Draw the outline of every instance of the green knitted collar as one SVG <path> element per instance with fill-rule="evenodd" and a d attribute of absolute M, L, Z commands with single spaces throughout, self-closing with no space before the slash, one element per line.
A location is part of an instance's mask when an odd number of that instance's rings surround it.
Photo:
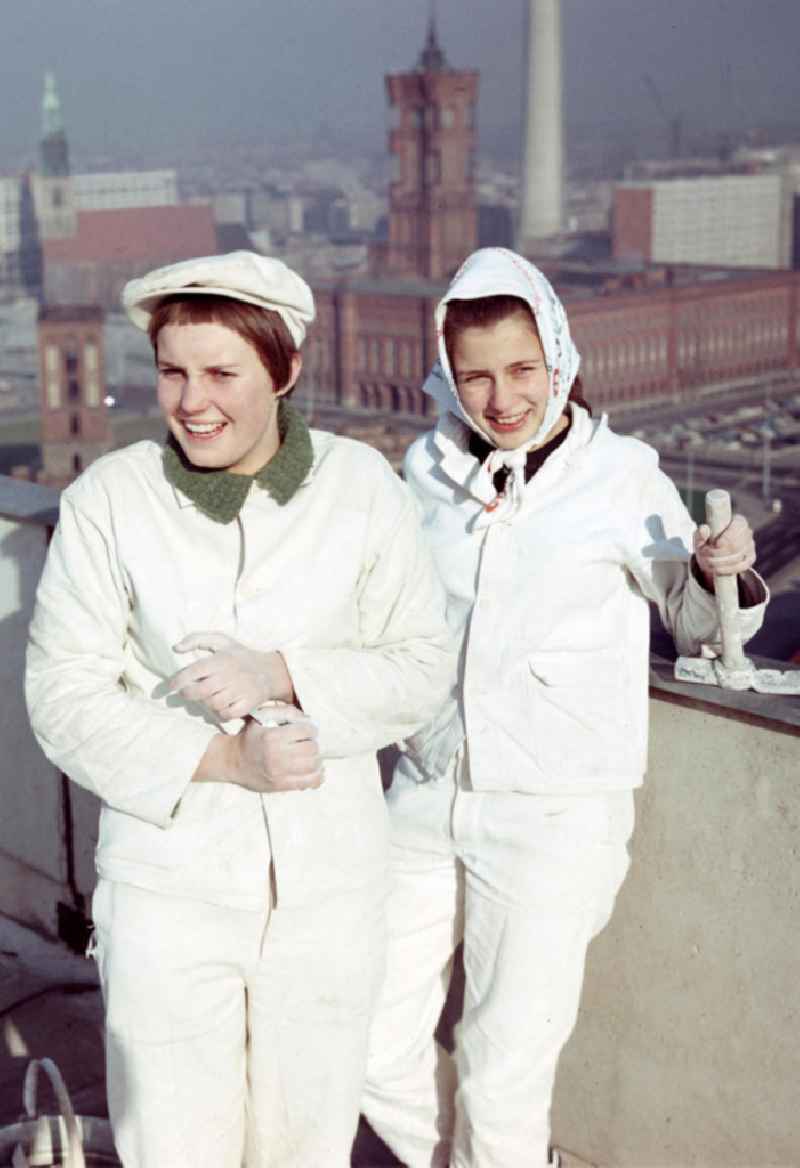
<path fill-rule="evenodd" d="M 270 461 L 255 475 L 239 475 L 228 471 L 194 467 L 172 435 L 168 436 L 163 455 L 163 466 L 167 480 L 185 495 L 207 516 L 220 523 L 228 523 L 238 516 L 253 482 L 268 492 L 279 505 L 285 505 L 294 495 L 312 467 L 313 449 L 308 428 L 301 414 L 282 399 L 278 406 L 279 449 Z"/>

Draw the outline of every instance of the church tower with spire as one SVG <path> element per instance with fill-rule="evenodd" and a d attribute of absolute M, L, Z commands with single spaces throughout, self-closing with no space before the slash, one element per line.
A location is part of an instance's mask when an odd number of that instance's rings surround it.
<path fill-rule="evenodd" d="M 474 166 L 478 72 L 451 69 L 439 42 L 435 10 L 432 6 L 425 44 L 413 71 L 388 75 L 385 80 L 392 121 L 388 142 L 394 170 L 391 177 L 388 241 L 377 265 L 382 274 L 439 280 L 449 277 L 477 244 L 477 226 Z"/>
<path fill-rule="evenodd" d="M 39 169 L 33 184 L 33 189 L 40 240 L 71 237 L 76 231 L 76 215 L 70 173 L 68 144 L 64 126 L 60 100 L 54 75 L 49 72 L 45 75 L 42 105 L 42 133 L 39 145 Z"/>
<path fill-rule="evenodd" d="M 42 105 L 42 136 L 40 140 L 40 170 L 43 175 L 51 177 L 63 177 L 69 175 L 69 158 L 68 145 L 64 127 L 60 101 L 54 75 L 50 71 L 45 75 Z"/>

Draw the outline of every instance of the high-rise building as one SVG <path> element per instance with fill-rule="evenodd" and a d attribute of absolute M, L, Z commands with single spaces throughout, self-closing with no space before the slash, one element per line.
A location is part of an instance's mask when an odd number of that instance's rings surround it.
<path fill-rule="evenodd" d="M 18 260 L 20 245 L 20 209 L 21 187 L 20 180 L 16 177 L 0 177 L 0 286 L 16 290 L 19 276 L 19 265 Z"/>
<path fill-rule="evenodd" d="M 42 479 L 55 484 L 66 483 L 103 453 L 111 448 L 112 438 L 104 391 L 104 314 L 99 308 L 88 306 L 56 306 L 42 308 L 39 315 L 38 340 L 40 363 Z"/>
<path fill-rule="evenodd" d="M 712 175 L 621 183 L 616 187 L 613 217 L 613 248 L 615 258 L 648 263 L 723 265 L 771 268 L 792 267 L 792 193 L 782 172 L 775 173 Z"/>
<path fill-rule="evenodd" d="M 478 73 L 450 68 L 439 43 L 435 19 L 432 14 L 425 43 L 415 70 L 386 76 L 386 91 L 393 118 L 388 142 L 393 165 L 387 243 L 374 249 L 374 265 L 376 273 L 438 280 L 450 276 L 477 244 L 477 215 L 475 195 L 475 149 Z"/>
<path fill-rule="evenodd" d="M 541 241 L 558 235 L 563 229 L 564 177 L 560 0 L 528 0 L 527 7 L 524 138 L 522 197 L 518 230 L 518 248 L 522 251 L 536 250 Z"/>

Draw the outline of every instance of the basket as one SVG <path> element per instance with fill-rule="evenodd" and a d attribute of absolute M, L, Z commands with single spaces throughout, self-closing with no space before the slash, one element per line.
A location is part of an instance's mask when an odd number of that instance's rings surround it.
<path fill-rule="evenodd" d="M 60 1071 L 52 1060 L 44 1058 L 30 1061 L 26 1072 L 23 1090 L 24 1115 L 19 1122 L 0 1128 L 0 1168 L 123 1168 L 115 1151 L 110 1125 L 106 1119 L 76 1116 Z M 37 1104 L 39 1071 L 44 1072 L 50 1081 L 59 1109 L 58 1115 L 39 1114 Z"/>

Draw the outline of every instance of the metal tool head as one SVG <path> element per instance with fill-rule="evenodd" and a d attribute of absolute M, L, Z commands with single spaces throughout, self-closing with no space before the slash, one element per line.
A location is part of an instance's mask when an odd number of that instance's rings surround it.
<path fill-rule="evenodd" d="M 675 664 L 674 675 L 677 680 L 690 683 L 712 685 L 731 690 L 742 691 L 752 688 L 755 671 L 751 663 L 745 657 L 740 668 L 727 668 L 721 658 L 699 658 L 679 657 Z"/>
<path fill-rule="evenodd" d="M 680 657 L 675 661 L 674 674 L 676 680 L 694 684 L 705 684 L 736 691 L 752 690 L 759 693 L 789 695 L 800 694 L 800 670 L 783 671 L 772 669 L 757 669 L 749 658 L 744 658 L 742 667 L 734 669 L 727 668 L 721 658 L 701 658 Z"/>
<path fill-rule="evenodd" d="M 800 695 L 800 670 L 783 671 L 772 669 L 760 669 L 755 671 L 755 675 L 752 687 L 757 693 L 787 695 Z"/>

